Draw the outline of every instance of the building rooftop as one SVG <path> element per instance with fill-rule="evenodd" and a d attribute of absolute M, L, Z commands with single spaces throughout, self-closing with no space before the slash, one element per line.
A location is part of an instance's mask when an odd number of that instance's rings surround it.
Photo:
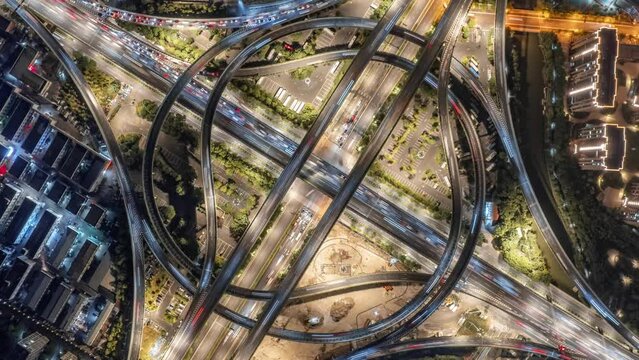
<path fill-rule="evenodd" d="M 603 28 L 598 31 L 599 35 L 598 67 L 598 79 L 599 83 L 597 95 L 597 102 L 599 106 L 614 106 L 614 101 L 616 93 L 617 82 L 616 75 L 616 64 L 618 53 L 618 49 L 617 30 L 613 28 Z"/>
<path fill-rule="evenodd" d="M 13 76 L 17 79 L 36 92 L 40 92 L 48 81 L 35 73 L 35 69 L 33 62 L 39 53 L 36 50 L 30 47 L 24 47 L 18 58 L 10 69 L 9 74 Z"/>
<path fill-rule="evenodd" d="M 624 167 L 624 163 L 626 155 L 626 138 L 625 127 L 611 124 L 588 124 L 579 130 L 576 139 L 572 141 L 573 152 L 582 169 L 587 170 L 619 170 Z"/>

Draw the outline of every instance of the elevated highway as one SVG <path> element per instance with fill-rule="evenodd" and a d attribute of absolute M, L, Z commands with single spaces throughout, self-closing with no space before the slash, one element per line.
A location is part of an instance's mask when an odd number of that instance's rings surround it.
<path fill-rule="evenodd" d="M 475 269 L 478 265 L 479 264 L 475 261 L 477 260 L 473 260 L 473 262 L 471 262 L 471 267 L 475 267 Z M 403 232 L 402 232 L 398 230 L 392 230 L 392 229 L 389 231 L 396 233 L 394 234 L 398 234 L 401 236 Z M 424 235 L 419 235 L 419 232 L 417 235 L 417 238 Z M 411 233 L 414 231 L 407 231 Z M 409 235 L 403 234 L 406 236 L 408 236 Z M 486 271 L 484 270 L 483 270 L 481 271 Z M 517 291 L 519 291 L 518 289 Z M 481 267 L 480 268 L 481 270 Z"/>
<path fill-rule="evenodd" d="M 211 286 L 195 297 L 181 328 L 173 340 L 169 349 L 165 354 L 165 358 L 170 359 L 175 357 L 180 358 L 185 354 L 194 335 L 201 329 L 232 280 L 248 253 L 293 182 L 345 97 L 391 29 L 409 3 L 409 0 L 400 0 L 393 3 L 384 17 L 375 27 L 356 56 L 299 146 L 293 154 L 290 161 L 280 175 L 271 191 L 244 233 L 230 256 Z M 212 172 L 207 170 L 211 162 L 210 143 L 214 115 L 226 84 L 230 81 L 235 70 L 267 44 L 286 35 L 310 28 L 322 28 L 335 25 L 336 19 L 323 18 L 300 23 L 296 23 L 283 27 L 265 35 L 246 47 L 231 61 L 218 80 L 209 99 L 203 120 L 201 146 L 201 157 L 203 168 L 205 199 L 213 185 Z M 206 214 L 208 218 L 215 218 L 215 212 Z M 207 220 L 207 224 L 214 224 L 214 220 Z"/>
<path fill-rule="evenodd" d="M 266 25 L 273 25 L 282 20 L 301 17 L 337 4 L 343 0 L 323 0 L 319 1 L 307 0 L 290 0 L 278 1 L 273 4 L 256 4 L 247 6 L 243 15 L 223 17 L 178 17 L 162 16 L 138 13 L 105 5 L 99 2 L 91 0 L 71 0 L 79 7 L 97 16 L 142 25 L 178 29 L 230 29 L 247 28 Z"/>

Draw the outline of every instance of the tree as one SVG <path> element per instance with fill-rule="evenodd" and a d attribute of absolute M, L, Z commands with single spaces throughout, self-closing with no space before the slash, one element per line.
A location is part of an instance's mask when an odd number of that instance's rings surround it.
<path fill-rule="evenodd" d="M 467 23 L 469 28 L 473 29 L 474 28 L 477 26 L 477 22 L 474 16 L 470 16 Z"/>
<path fill-rule="evenodd" d="M 468 25 L 463 25 L 461 31 L 461 35 L 464 40 L 468 39 L 470 35 L 470 27 L 469 29 Z"/>
<path fill-rule="evenodd" d="M 159 208 L 160 212 L 164 219 L 166 223 L 169 223 L 174 218 L 176 214 L 175 209 L 172 205 L 167 205 L 169 206 L 160 206 Z"/>
<path fill-rule="evenodd" d="M 124 160 L 127 166 L 133 169 L 139 169 L 141 164 L 142 158 L 142 151 L 139 147 L 139 142 L 141 138 L 140 134 L 131 133 L 127 134 L 123 134 L 118 137 L 118 142 L 124 158 Z"/>
<path fill-rule="evenodd" d="M 175 188 L 176 193 L 181 196 L 184 196 L 186 193 L 186 186 L 184 186 L 184 183 L 180 181 L 181 182 L 178 182 Z"/>
<path fill-rule="evenodd" d="M 154 101 L 148 99 L 144 99 L 136 104 L 136 114 L 142 118 L 148 121 L 153 121 L 157 112 L 158 108 L 158 103 Z"/>
<path fill-rule="evenodd" d="M 315 69 L 315 67 L 313 66 L 306 66 L 304 67 L 298 68 L 295 70 L 291 72 L 291 77 L 298 80 L 303 80 L 311 76 Z"/>
<path fill-rule="evenodd" d="M 248 214 L 244 212 L 239 212 L 233 219 L 230 225 L 230 233 L 235 239 L 239 239 L 246 229 L 248 225 L 249 220 L 248 219 Z"/>

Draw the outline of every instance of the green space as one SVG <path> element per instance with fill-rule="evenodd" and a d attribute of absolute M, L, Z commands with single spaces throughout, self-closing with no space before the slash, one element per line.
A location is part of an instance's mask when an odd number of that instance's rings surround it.
<path fill-rule="evenodd" d="M 181 313 L 180 308 L 183 307 L 185 308 L 189 300 L 181 291 L 175 292 L 171 301 L 169 305 L 165 311 L 163 315 L 164 320 L 171 324 L 176 323 Z"/>
<path fill-rule="evenodd" d="M 380 20 L 385 14 L 388 10 L 391 4 L 392 4 L 392 0 L 376 0 L 374 1 L 378 2 L 378 7 L 374 10 L 370 16 L 370 18 L 376 20 Z"/>
<path fill-rule="evenodd" d="M 238 211 L 233 214 L 233 218 L 229 227 L 230 234 L 235 240 L 239 240 L 241 236 L 249 225 L 249 218 L 250 212 L 256 208 L 258 204 L 259 198 L 257 195 L 250 195 L 245 206 Z"/>
<path fill-rule="evenodd" d="M 222 167 L 226 176 L 231 177 L 235 175 L 246 182 L 250 185 L 266 192 L 274 186 L 276 178 L 266 169 L 252 164 L 243 157 L 232 151 L 226 144 L 219 142 L 214 142 L 211 147 L 211 153 L 213 160 Z M 232 219 L 229 228 L 232 237 L 238 240 L 244 232 L 249 223 L 249 214 L 259 205 L 259 195 L 252 194 L 247 197 L 246 202 L 239 210 L 229 204 L 222 207 L 222 210 L 232 215 Z M 220 191 L 231 197 L 237 197 L 235 181 L 229 178 L 225 183 L 221 181 L 216 182 L 215 187 Z"/>
<path fill-rule="evenodd" d="M 402 127 L 399 133 L 399 135 L 391 134 L 391 139 L 393 139 L 393 142 L 389 150 L 380 156 L 381 159 L 386 160 L 389 164 L 393 164 L 395 161 L 394 157 L 402 146 L 406 143 L 409 137 L 416 128 L 418 124 L 418 120 L 415 114 L 409 115 L 404 114 L 401 118 Z"/>
<path fill-rule="evenodd" d="M 231 149 L 226 144 L 219 142 L 213 142 L 211 146 L 211 152 L 212 158 L 216 160 L 224 169 L 227 175 L 231 176 L 236 174 L 245 179 L 248 183 L 261 189 L 261 190 L 268 191 L 274 186 L 276 178 L 269 171 L 264 168 L 259 167 L 252 164 L 243 157 L 231 151 Z"/>
<path fill-rule="evenodd" d="M 194 15 L 210 15 L 215 13 L 218 9 L 217 4 L 212 2 L 187 2 L 162 0 L 158 1 L 155 1 L 137 4 L 136 9 L 137 12 L 154 15 L 169 16 L 175 15 L 186 16 L 186 17 Z"/>
<path fill-rule="evenodd" d="M 58 96 L 63 105 L 63 109 L 68 110 L 70 113 L 69 119 L 77 122 L 77 125 L 86 126 L 87 120 L 91 118 L 91 115 L 83 100 L 82 100 L 78 91 L 72 81 L 66 81 L 61 87 Z"/>
<path fill-rule="evenodd" d="M 564 67 L 565 59 L 563 51 L 556 34 L 542 31 L 539 35 L 539 46 L 542 56 L 543 65 L 542 70 L 542 76 L 545 87 L 553 91 L 548 91 L 543 101 L 545 109 L 545 116 L 548 120 L 561 122 L 564 126 L 567 122 L 562 101 L 552 101 L 552 95 L 555 95 L 558 99 L 562 99 L 565 92 L 566 84 L 566 72 Z"/>
<path fill-rule="evenodd" d="M 108 249 L 112 260 L 112 264 L 110 270 L 113 280 L 112 285 L 114 289 L 116 305 L 120 308 L 131 308 L 131 295 L 132 285 L 130 288 L 131 276 L 133 272 L 131 254 L 131 240 L 126 218 L 123 213 L 115 220 L 117 221 L 104 223 L 103 230 L 106 236 L 113 240 Z M 121 311 L 114 316 L 110 323 L 107 333 L 107 341 L 102 351 L 107 359 L 118 359 L 126 354 L 126 343 L 124 340 L 127 334 L 123 324 L 129 320 L 125 318 L 129 313 Z"/>
<path fill-rule="evenodd" d="M 114 321 L 112 321 L 107 332 L 107 338 L 106 342 L 104 346 L 104 356 L 108 359 L 118 359 L 118 353 L 122 352 L 124 346 L 126 333 L 122 316 L 117 316 Z"/>
<path fill-rule="evenodd" d="M 135 24 L 128 22 L 118 21 L 118 25 L 125 30 L 137 32 L 153 43 L 163 48 L 169 54 L 187 62 L 193 62 L 205 52 L 194 44 L 195 40 L 191 37 L 185 35 L 176 30 L 160 27 L 155 27 Z"/>
<path fill-rule="evenodd" d="M 422 180 L 435 181 L 437 180 L 437 176 L 436 175 L 432 170 L 433 169 L 426 168 L 423 173 Z"/>
<path fill-rule="evenodd" d="M 159 206 L 158 210 L 166 223 L 169 223 L 175 218 L 176 214 L 175 208 L 171 205 L 166 205 L 168 206 Z"/>
<path fill-rule="evenodd" d="M 156 101 L 154 101 L 147 99 L 143 99 L 136 104 L 136 114 L 140 117 L 150 122 L 153 121 L 157 113 L 159 105 Z"/>
<path fill-rule="evenodd" d="M 118 136 L 117 140 L 124 159 L 125 164 L 131 169 L 139 170 L 141 166 L 143 153 L 139 146 L 141 135 L 136 133 L 129 133 Z"/>
<path fill-rule="evenodd" d="M 162 127 L 162 131 L 171 136 L 186 146 L 192 151 L 199 145 L 199 136 L 198 132 L 186 123 L 186 116 L 182 114 L 174 112 L 170 112 L 165 121 Z M 158 103 L 147 99 L 144 99 L 136 104 L 136 114 L 147 121 L 152 122 L 154 119 L 158 109 Z"/>
<path fill-rule="evenodd" d="M 512 168 L 500 168 L 497 175 L 495 203 L 499 210 L 499 222 L 495 229 L 494 238 L 495 244 L 501 251 L 505 261 L 514 268 L 534 280 L 548 283 L 551 279 L 546 261 L 537 242 L 537 233 L 526 201 L 517 180 L 513 175 L 514 171 Z"/>
<path fill-rule="evenodd" d="M 284 41 L 276 41 L 272 43 L 270 47 L 266 47 L 265 49 L 272 49 L 278 54 L 277 58 L 278 62 L 283 62 L 300 59 L 316 54 L 316 43 L 318 38 L 322 31 L 322 29 L 316 29 L 311 31 L 306 41 L 301 45 L 297 40 L 287 44 L 292 46 L 293 50 L 287 50 L 284 46 Z M 264 55 L 269 51 L 271 50 L 265 50 Z M 293 38 L 296 35 L 292 35 Z"/>
<path fill-rule="evenodd" d="M 169 277 L 167 273 L 162 268 L 158 268 L 153 274 L 150 278 L 146 279 L 145 294 L 145 311 L 155 311 L 158 307 L 161 300 L 162 299 L 158 299 L 161 291 L 167 284 Z"/>
<path fill-rule="evenodd" d="M 300 114 L 299 114 L 287 107 L 279 100 L 265 91 L 252 80 L 242 79 L 233 79 L 231 82 L 232 86 L 234 87 L 274 112 L 297 127 L 308 130 L 316 118 L 318 114 L 315 108 L 308 104 L 305 105 Z"/>
<path fill-rule="evenodd" d="M 487 333 L 489 329 L 488 322 L 486 318 L 482 317 L 481 313 L 479 309 L 473 309 L 468 311 L 464 315 L 464 321 L 458 330 L 457 336 L 482 336 Z"/>
<path fill-rule="evenodd" d="M 298 68 L 291 72 L 291 77 L 297 80 L 303 80 L 311 76 L 315 69 L 315 66 L 310 65 L 312 66 L 307 66 Z"/>
<path fill-rule="evenodd" d="M 109 106 L 118 94 L 122 84 L 116 79 L 98 69 L 95 61 L 77 52 L 74 52 L 74 59 L 82 72 L 91 90 L 95 95 L 100 105 L 107 114 L 109 111 Z M 64 104 L 64 108 L 70 112 L 70 119 L 76 121 L 78 126 L 83 127 L 87 127 L 87 120 L 91 118 L 91 114 L 72 81 L 67 81 L 62 84 L 58 94 L 58 99 Z"/>
<path fill-rule="evenodd" d="M 378 162 L 374 162 L 368 172 L 368 176 L 372 177 L 373 179 L 393 188 L 397 191 L 400 196 L 406 196 L 413 201 L 422 206 L 431 213 L 434 219 L 439 220 L 448 220 L 452 214 L 440 208 L 438 203 L 415 191 L 396 179 L 383 169 Z"/>
<path fill-rule="evenodd" d="M 160 149 L 154 160 L 154 169 L 156 173 L 156 184 L 158 188 L 168 194 L 170 205 L 163 209 L 161 206 L 160 211 L 164 217 L 164 221 L 169 225 L 167 227 L 185 255 L 192 259 L 196 259 L 199 255 L 199 246 L 195 237 L 195 208 L 203 202 L 202 192 L 195 188 L 193 184 L 196 174 L 191 166 L 182 167 L 179 172 L 168 162 L 163 154 L 164 150 Z"/>
<path fill-rule="evenodd" d="M 434 158 L 436 163 L 440 166 L 447 162 L 446 160 L 446 156 L 443 147 L 441 147 L 437 149 L 437 150 Z"/>
<path fill-rule="evenodd" d="M 105 113 L 108 113 L 110 104 L 118 94 L 121 88 L 121 82 L 108 74 L 98 69 L 95 61 L 85 56 L 78 52 L 74 52 L 73 55 L 76 64 L 83 74 L 89 86 L 96 97 L 101 107 L 104 109 Z"/>
<path fill-rule="evenodd" d="M 467 40 L 469 37 L 471 32 L 477 25 L 476 20 L 474 16 L 469 16 L 466 23 L 462 26 L 461 33 L 461 35 L 462 39 Z"/>
<path fill-rule="evenodd" d="M 512 65 L 508 68 L 512 70 L 512 83 L 511 90 L 516 93 L 521 93 L 522 89 L 522 83 L 521 60 L 521 56 L 517 48 L 513 47 L 510 54 L 509 64 Z M 516 104 L 520 104 L 523 102 L 515 97 L 514 99 Z"/>

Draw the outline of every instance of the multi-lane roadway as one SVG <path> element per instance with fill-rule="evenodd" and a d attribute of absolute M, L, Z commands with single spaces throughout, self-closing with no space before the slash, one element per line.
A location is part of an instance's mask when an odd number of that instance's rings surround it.
<path fill-rule="evenodd" d="M 260 344 L 266 332 L 270 328 L 285 304 L 287 299 L 299 282 L 326 237 L 336 222 L 371 166 L 377 158 L 378 154 L 401 116 L 410 102 L 417 88 L 422 84 L 422 80 L 430 68 L 445 39 L 448 38 L 450 29 L 461 22 L 470 5 L 470 1 L 456 1 L 450 5 L 427 46 L 428 51 L 423 51 L 417 63 L 407 77 L 406 83 L 390 107 L 371 142 L 357 161 L 351 172 L 347 177 L 311 236 L 291 270 L 279 286 L 277 294 L 266 306 L 263 310 L 257 324 L 249 334 L 247 342 L 237 355 L 241 358 L 249 358 Z M 438 267 L 434 275 L 423 291 L 423 298 L 425 298 L 443 275 L 447 268 L 448 261 L 444 260 Z M 412 303 L 413 308 L 407 306 L 391 316 L 395 321 L 399 321 L 413 311 L 422 301 L 422 297 L 418 296 Z M 447 254 L 446 259 L 452 259 L 452 251 L 455 247 L 458 232 L 452 232 L 451 245 Z M 381 331 L 394 323 L 388 320 L 384 325 L 378 323 L 377 330 Z M 375 333 L 374 328 L 363 329 L 369 336 Z M 467 255 L 466 262 L 472 254 L 472 250 Z M 456 157 L 452 154 L 452 158 L 456 163 Z M 453 284 L 457 280 L 451 277 Z"/>
<path fill-rule="evenodd" d="M 342 0 L 325 0 L 321 1 L 303 0 L 291 0 L 279 1 L 269 4 L 251 4 L 235 10 L 242 13 L 237 16 L 229 16 L 198 18 L 194 17 L 170 17 L 138 13 L 117 8 L 92 0 L 69 0 L 72 4 L 103 18 L 107 18 L 141 25 L 179 29 L 231 29 L 273 25 L 282 20 L 302 17 L 340 2 Z"/>
<path fill-rule="evenodd" d="M 280 203 L 327 127 L 330 121 L 360 75 L 397 20 L 410 2 L 406 0 L 394 2 L 384 17 L 369 36 L 320 113 L 278 178 L 273 188 L 246 230 L 210 288 L 203 291 L 192 303 L 193 311 L 188 311 L 193 317 L 187 317 L 167 352 L 167 356 L 180 356 L 186 352 L 188 342 L 198 332 L 210 315 L 214 307 L 219 301 L 255 242 Z M 322 28 L 335 25 L 336 19 L 318 19 L 285 26 L 261 37 L 241 51 L 228 65 L 218 80 L 210 96 L 203 121 L 202 154 L 202 164 L 210 163 L 210 138 L 214 115 L 226 84 L 230 81 L 234 73 L 248 59 L 273 40 L 311 27 Z M 194 316 L 201 313 L 199 322 Z M 203 173 L 205 177 L 214 175 Z M 215 213 L 207 215 L 215 217 Z"/>
<path fill-rule="evenodd" d="M 395 227 L 391 225 L 386 228 L 391 230 L 388 231 L 395 231 L 395 235 L 406 236 L 406 232 L 411 233 L 413 232 L 413 231 L 409 229 L 402 229 L 401 231 L 394 228 Z M 267 149 L 267 153 L 273 150 L 273 146 L 272 148 L 273 143 L 272 139 L 266 138 L 268 145 L 264 149 Z M 283 142 L 281 148 L 286 150 L 286 149 L 290 148 L 290 143 L 284 143 L 286 142 L 282 140 L 278 140 Z M 427 230 L 421 230 L 424 231 L 421 235 L 417 234 L 416 240 L 419 241 L 424 241 L 422 240 L 418 240 L 423 237 Z M 259 138 L 259 132 L 258 135 L 254 135 L 251 139 L 251 137 L 247 138 L 252 142 L 256 142 L 254 141 Z M 385 216 L 381 216 L 379 220 L 379 223 L 384 223 L 385 221 Z M 366 21 L 367 25 L 367 26 L 371 26 L 372 22 L 370 21 Z M 420 228 L 416 226 L 416 232 L 420 233 Z M 382 209 L 384 208 L 384 204 L 383 203 L 379 205 Z M 522 289 L 524 290 L 517 290 L 520 291 L 530 291 L 525 288 Z M 406 219 L 406 218 L 398 215 L 400 219 Z M 284 156 L 286 156 L 287 151 L 283 151 Z M 231 120 L 230 124 L 233 125 L 233 123 Z M 369 211 L 363 213 L 371 212 L 370 211 L 370 210 L 367 210 Z M 414 223 L 409 221 L 408 223 L 413 224 L 411 223 Z M 495 279 L 498 277 L 492 277 Z M 246 133 L 245 129 L 243 131 Z M 146 76 L 148 77 L 148 73 Z M 415 218 L 413 221 L 416 220 Z M 241 125 L 240 128 L 242 128 Z"/>
<path fill-rule="evenodd" d="M 506 147 L 507 147 L 507 146 L 506 145 Z M 507 287 L 506 286 L 506 288 L 507 288 Z"/>

